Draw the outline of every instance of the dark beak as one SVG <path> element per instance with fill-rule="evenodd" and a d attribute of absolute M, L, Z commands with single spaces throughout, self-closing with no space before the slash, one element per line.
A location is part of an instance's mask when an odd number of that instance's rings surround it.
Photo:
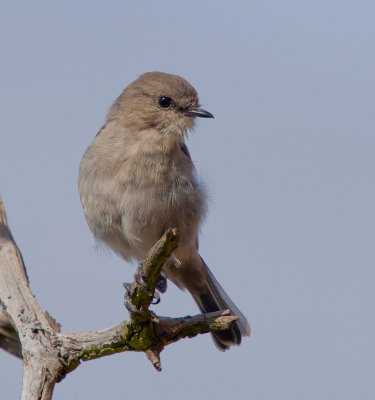
<path fill-rule="evenodd" d="M 185 115 L 195 117 L 210 118 L 214 118 L 214 116 L 209 112 L 200 108 L 193 108 L 195 109 L 190 109 L 184 110 Z"/>

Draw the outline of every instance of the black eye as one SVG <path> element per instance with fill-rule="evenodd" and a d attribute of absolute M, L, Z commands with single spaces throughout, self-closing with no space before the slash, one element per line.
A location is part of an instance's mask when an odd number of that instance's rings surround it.
<path fill-rule="evenodd" d="M 159 99 L 159 105 L 164 108 L 168 108 L 169 107 L 171 103 L 171 99 L 169 97 L 165 96 L 161 96 Z"/>

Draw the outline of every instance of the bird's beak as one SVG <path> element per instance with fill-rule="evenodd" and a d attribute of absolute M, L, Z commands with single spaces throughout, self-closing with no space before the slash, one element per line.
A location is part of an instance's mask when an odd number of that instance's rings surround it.
<path fill-rule="evenodd" d="M 188 109 L 184 111 L 185 115 L 195 117 L 210 118 L 214 118 L 214 117 L 211 113 L 198 107 L 193 109 Z"/>

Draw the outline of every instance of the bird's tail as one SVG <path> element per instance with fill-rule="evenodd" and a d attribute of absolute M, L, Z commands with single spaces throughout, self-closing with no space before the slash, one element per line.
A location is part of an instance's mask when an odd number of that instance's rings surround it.
<path fill-rule="evenodd" d="M 218 282 L 202 258 L 203 266 L 204 264 L 207 280 L 207 291 L 198 293 L 196 292 L 192 294 L 201 311 L 205 313 L 228 309 L 230 309 L 232 314 L 240 317 L 240 318 L 231 329 L 227 330 L 219 331 L 212 333 L 213 338 L 216 345 L 221 351 L 225 351 L 231 346 L 241 344 L 241 336 L 250 336 L 250 327 L 248 321 L 238 308 L 233 302 Z"/>

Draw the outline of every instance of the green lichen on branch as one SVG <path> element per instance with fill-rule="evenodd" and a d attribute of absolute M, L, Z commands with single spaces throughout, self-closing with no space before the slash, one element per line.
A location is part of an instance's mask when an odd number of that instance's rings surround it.
<path fill-rule="evenodd" d="M 219 311 L 207 314 L 177 318 L 159 317 L 150 311 L 149 307 L 154 297 L 155 288 L 161 272 L 162 267 L 177 246 L 178 240 L 176 229 L 169 229 L 150 251 L 143 264 L 139 266 L 135 275 L 135 281 L 131 284 L 124 284 L 127 291 L 126 299 L 131 319 L 109 329 L 85 334 L 66 335 L 70 349 L 69 357 L 65 361 L 65 367 L 68 373 L 82 362 L 125 351 L 138 351 L 145 352 L 155 368 L 160 372 L 161 368 L 159 355 L 165 346 L 187 337 L 191 338 L 201 334 L 218 330 L 229 329 L 239 317 L 230 315 L 230 310 Z"/>
<path fill-rule="evenodd" d="M 224 310 L 206 314 L 202 314 L 194 316 L 188 316 L 180 318 L 156 317 L 155 326 L 155 330 L 156 334 L 164 346 L 175 342 L 184 338 L 191 338 L 201 334 L 228 329 L 230 329 L 235 322 L 239 319 L 239 317 L 230 315 L 230 310 Z"/>
<path fill-rule="evenodd" d="M 81 361 L 86 361 L 121 352 L 128 351 L 132 351 L 145 352 L 155 368 L 160 372 L 161 368 L 159 356 L 164 347 L 185 338 L 190 338 L 202 334 L 218 330 L 229 329 L 238 318 L 237 316 L 231 316 L 229 310 L 225 310 L 207 314 L 177 318 L 161 317 L 151 314 L 150 322 L 146 323 L 127 321 L 107 330 L 88 333 L 94 336 L 91 338 L 85 338 L 85 334 L 78 334 L 69 336 L 59 335 L 69 340 L 69 343 L 61 343 L 65 348 L 69 348 L 68 354 L 70 355 L 64 360 L 64 364 L 66 373 L 70 372 L 78 366 Z"/>
<path fill-rule="evenodd" d="M 142 351 L 144 352 L 153 346 L 153 341 L 149 338 L 154 336 L 149 331 L 152 326 L 146 324 L 142 325 L 141 324 L 135 325 L 130 321 L 125 321 L 115 327 L 105 331 L 90 332 L 86 335 L 93 338 L 84 338 L 81 334 L 63 335 L 59 335 L 60 339 L 56 340 L 57 345 L 68 351 L 61 355 L 61 361 L 64 366 L 67 373 L 72 371 L 79 365 L 81 361 L 86 361 L 126 351 Z"/>
<path fill-rule="evenodd" d="M 131 318 L 134 323 L 144 323 L 150 320 L 151 316 L 148 308 L 152 301 L 153 301 L 156 285 L 160 276 L 162 267 L 177 246 L 178 242 L 177 229 L 169 229 L 163 236 L 154 246 L 150 251 L 142 265 L 138 269 L 135 275 L 135 282 L 129 286 L 129 299 L 131 303 L 139 312 L 131 312 Z"/>

